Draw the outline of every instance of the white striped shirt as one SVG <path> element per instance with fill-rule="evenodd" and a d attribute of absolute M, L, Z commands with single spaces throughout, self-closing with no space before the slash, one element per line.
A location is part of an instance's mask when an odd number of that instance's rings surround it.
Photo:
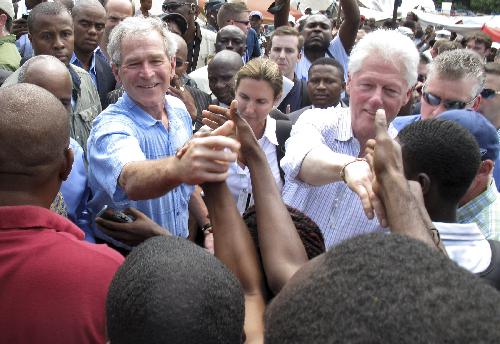
<path fill-rule="evenodd" d="M 357 157 L 361 149 L 358 140 L 353 137 L 350 112 L 349 108 L 335 108 L 321 109 L 315 108 L 304 112 L 293 127 L 290 138 L 286 141 L 286 154 L 280 163 L 286 176 L 282 194 L 285 203 L 303 212 L 316 222 L 323 234 L 327 248 L 338 244 L 343 241 L 356 236 L 382 229 L 377 220 L 369 220 L 364 213 L 361 202 L 358 195 L 350 190 L 344 182 L 336 182 L 316 187 L 300 181 L 297 177 L 304 158 L 313 148 L 323 145 L 338 153 Z"/>

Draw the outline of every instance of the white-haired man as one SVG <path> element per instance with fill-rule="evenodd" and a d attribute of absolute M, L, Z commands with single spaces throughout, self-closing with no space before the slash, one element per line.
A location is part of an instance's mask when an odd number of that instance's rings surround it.
<path fill-rule="evenodd" d="M 89 180 L 94 196 L 90 204 L 94 216 L 105 204 L 112 208 L 134 207 L 139 209 L 174 235 L 187 237 L 188 205 L 194 185 L 209 181 L 221 181 L 226 179 L 228 163 L 235 161 L 239 145 L 235 140 L 220 136 L 197 138 L 189 141 L 181 158 L 175 154 L 190 139 L 192 120 L 181 100 L 166 94 L 175 70 L 175 60 L 176 44 L 160 19 L 132 17 L 124 20 L 111 33 L 108 48 L 115 77 L 124 87 L 125 93 L 117 102 L 101 113 L 95 121 L 88 143 L 89 151 Z M 108 237 L 96 229 L 96 236 L 111 241 Z"/>
<path fill-rule="evenodd" d="M 350 108 L 311 109 L 303 113 L 295 125 L 288 141 L 286 154 L 281 163 L 286 175 L 283 196 L 285 202 L 310 216 L 319 226 L 325 238 L 325 242 L 328 247 L 335 245 L 351 237 L 376 230 L 381 228 L 374 215 L 383 217 L 382 207 L 372 190 L 373 177 L 368 164 L 363 158 L 366 141 L 375 137 L 374 113 L 379 109 L 384 109 L 387 117 L 387 122 L 391 122 L 404 104 L 408 101 L 417 78 L 418 52 L 410 39 L 395 31 L 379 30 L 366 35 L 352 50 L 349 65 L 349 76 L 346 88 L 350 95 Z"/>

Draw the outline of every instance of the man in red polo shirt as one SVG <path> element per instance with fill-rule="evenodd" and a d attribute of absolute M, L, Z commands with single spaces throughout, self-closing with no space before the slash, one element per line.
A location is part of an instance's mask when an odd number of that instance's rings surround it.
<path fill-rule="evenodd" d="M 119 266 L 123 261 L 123 257 L 106 246 L 89 244 L 83 241 L 84 233 L 68 220 L 48 210 L 62 182 L 66 179 L 71 170 L 73 155 L 69 145 L 69 118 L 63 105 L 54 95 L 35 85 L 19 84 L 0 90 L 1 105 L 0 110 L 0 135 L 2 142 L 0 150 L 0 339 L 6 343 L 105 343 L 105 301 L 109 284 Z"/>

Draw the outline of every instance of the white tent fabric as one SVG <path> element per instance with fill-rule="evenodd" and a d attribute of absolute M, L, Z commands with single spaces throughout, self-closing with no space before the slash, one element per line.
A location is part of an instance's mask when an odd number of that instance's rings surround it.
<path fill-rule="evenodd" d="M 419 6 L 427 11 L 434 11 L 435 9 L 434 2 L 431 0 L 403 0 L 401 5 L 398 10 L 404 17 L 408 12 Z M 394 0 L 358 0 L 366 8 L 387 13 L 390 12 L 392 18 L 392 13 L 394 5 Z"/>
<path fill-rule="evenodd" d="M 298 8 L 302 13 L 304 12 L 306 8 L 310 7 L 313 11 L 326 10 L 333 2 L 333 0 L 291 0 L 290 3 L 291 8 Z"/>

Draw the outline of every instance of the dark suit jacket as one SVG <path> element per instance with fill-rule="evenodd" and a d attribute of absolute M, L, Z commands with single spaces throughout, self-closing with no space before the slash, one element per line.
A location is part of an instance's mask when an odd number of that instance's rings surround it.
<path fill-rule="evenodd" d="M 104 110 L 109 104 L 107 96 L 109 92 L 114 90 L 116 87 L 116 80 L 114 76 L 111 68 L 108 62 L 99 54 L 95 54 L 96 59 L 95 63 L 97 78 L 97 88 L 102 108 Z"/>

